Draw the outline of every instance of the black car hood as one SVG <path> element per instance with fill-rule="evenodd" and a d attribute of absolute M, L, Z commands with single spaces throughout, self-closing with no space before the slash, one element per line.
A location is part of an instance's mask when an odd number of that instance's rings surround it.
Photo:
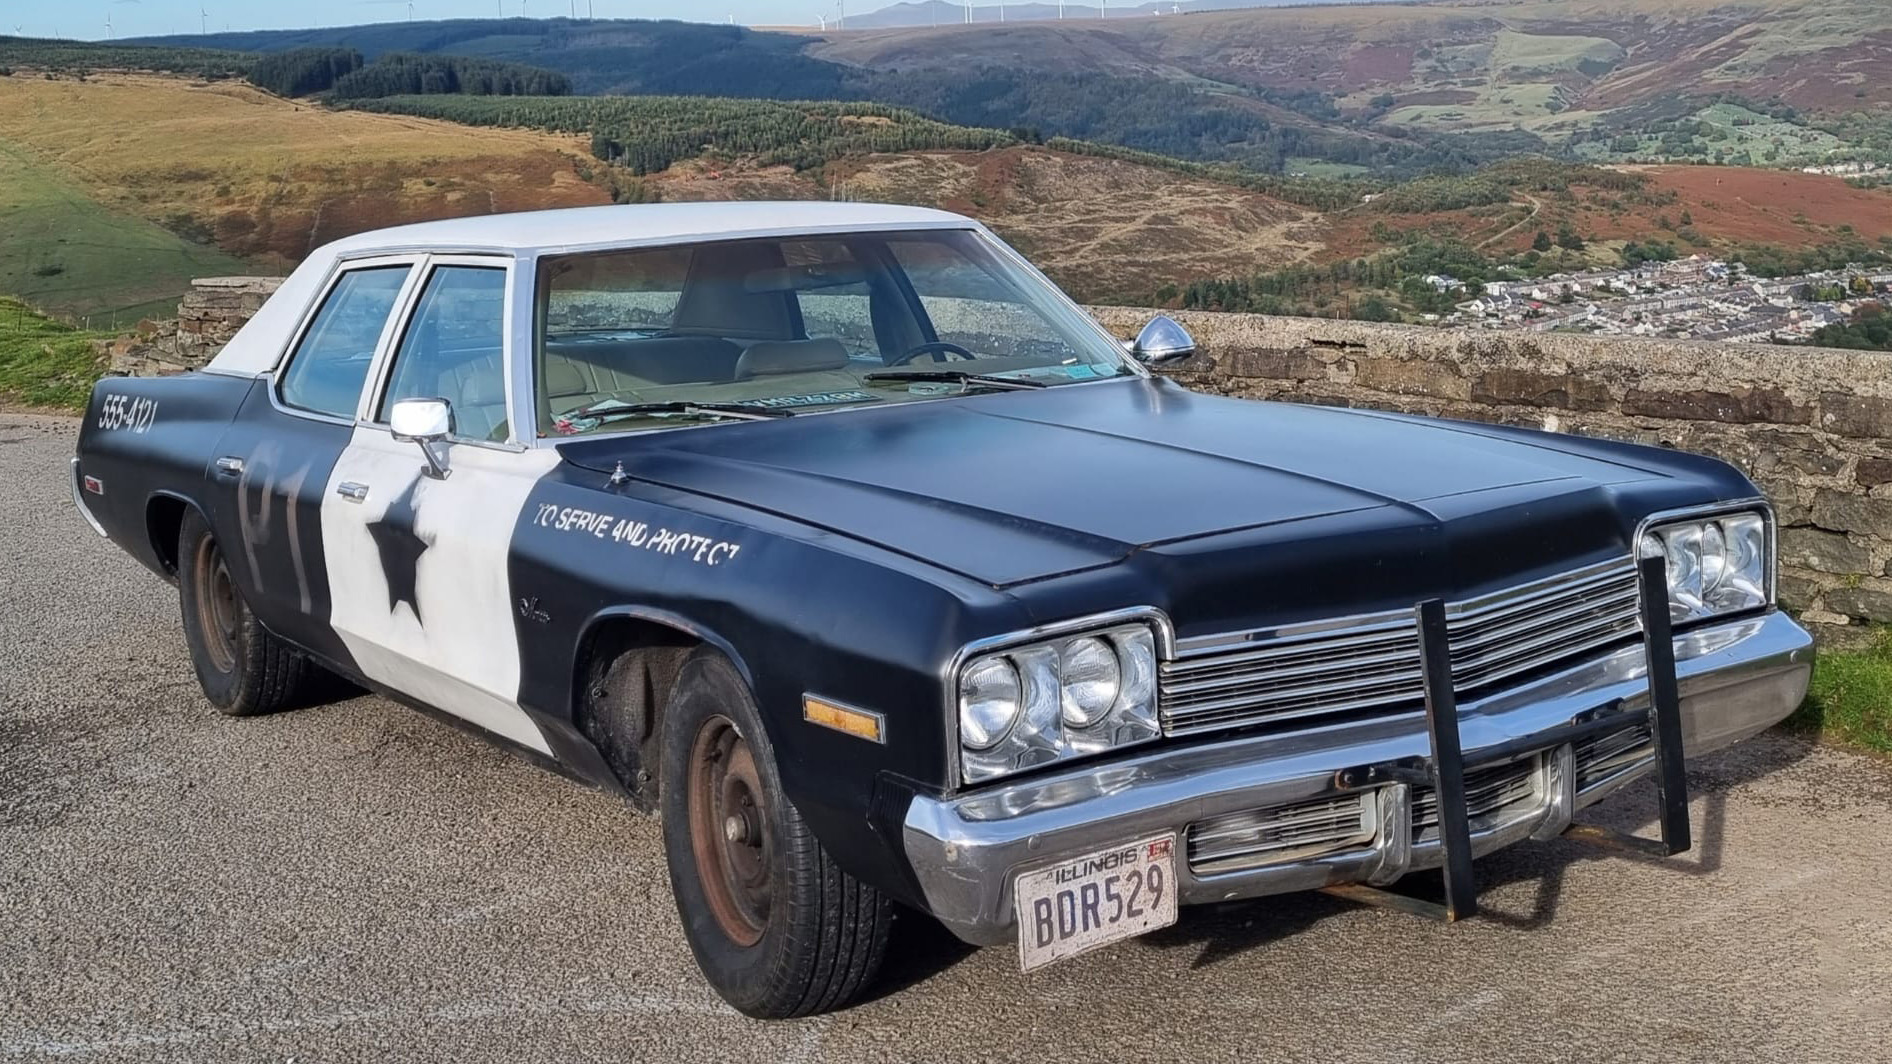
<path fill-rule="evenodd" d="M 996 587 L 1113 564 L 1141 550 L 1215 535 L 1303 521 L 1314 536 L 1336 515 L 1374 513 L 1372 524 L 1398 523 L 1435 527 L 1479 508 L 1472 496 L 1488 493 L 1503 506 L 1580 494 L 1594 497 L 1612 486 L 1667 478 L 1669 471 L 1637 462 L 1643 452 L 1497 428 L 1308 406 L 1243 401 L 1194 393 L 1166 381 L 1138 379 L 984 395 L 758 422 L 574 441 L 563 448 L 567 461 L 601 471 L 623 468 L 640 480 L 754 507 L 894 550 Z"/>

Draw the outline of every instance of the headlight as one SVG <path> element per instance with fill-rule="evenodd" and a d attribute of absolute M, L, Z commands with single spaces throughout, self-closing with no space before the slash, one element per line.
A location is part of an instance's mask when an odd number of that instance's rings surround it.
<path fill-rule="evenodd" d="M 1766 516 L 1746 511 L 1712 518 L 1674 522 L 1655 527 L 1644 534 L 1640 550 L 1644 557 L 1661 557 L 1665 561 L 1671 622 L 1678 625 L 1707 618 L 1761 608 L 1769 604 L 1770 548 Z"/>
<path fill-rule="evenodd" d="M 1009 660 L 995 657 L 984 659 L 964 674 L 959 685 L 961 741 L 970 749 L 988 749 L 1004 739 L 1015 721 L 1021 706 L 1021 686 L 1017 672 Z"/>
<path fill-rule="evenodd" d="M 1150 626 L 1137 623 L 1025 645 L 972 658 L 962 668 L 956 684 L 963 779 L 975 783 L 1029 767 L 1146 741 L 1161 734 L 1157 720 L 1155 639 Z"/>

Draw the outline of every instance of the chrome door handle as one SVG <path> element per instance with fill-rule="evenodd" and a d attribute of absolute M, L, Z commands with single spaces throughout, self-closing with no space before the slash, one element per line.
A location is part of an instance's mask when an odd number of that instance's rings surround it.
<path fill-rule="evenodd" d="M 214 465 L 218 474 L 226 476 L 238 476 L 244 471 L 245 463 L 241 458 L 233 456 L 222 456 L 215 460 Z"/>
<path fill-rule="evenodd" d="M 365 484 L 354 482 L 343 482 L 336 487 L 337 494 L 350 501 L 358 503 L 365 501 L 369 492 L 369 487 Z"/>

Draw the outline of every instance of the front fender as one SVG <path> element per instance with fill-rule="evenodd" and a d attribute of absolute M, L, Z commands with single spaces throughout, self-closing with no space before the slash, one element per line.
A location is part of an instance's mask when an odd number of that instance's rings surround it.
<path fill-rule="evenodd" d="M 878 815 L 889 794 L 945 788 L 947 726 L 942 672 L 959 647 L 978 635 L 1019 625 L 1023 613 L 1010 597 L 868 545 L 732 504 L 633 481 L 609 489 L 602 474 L 565 464 L 545 476 L 530 495 L 515 532 L 509 572 L 522 659 L 521 703 L 534 713 L 574 728 L 582 654 L 595 627 L 616 616 L 649 620 L 685 633 L 726 653 L 753 691 L 789 797 L 833 856 L 856 877 L 909 897 L 898 832 L 904 804 Z M 886 719 L 884 742 L 875 743 L 804 721 L 801 700 L 810 693 L 876 711 Z"/>

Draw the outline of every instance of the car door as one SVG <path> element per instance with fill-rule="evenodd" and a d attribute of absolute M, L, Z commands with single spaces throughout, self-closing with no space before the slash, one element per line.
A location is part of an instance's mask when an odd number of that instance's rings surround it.
<path fill-rule="evenodd" d="M 516 276 L 507 257 L 433 256 L 423 262 L 413 298 L 349 441 L 328 478 L 320 517 L 335 629 L 358 670 L 369 679 L 533 749 L 548 752 L 547 742 L 518 701 L 520 665 L 506 561 L 515 524 L 535 481 L 558 461 L 554 450 L 531 448 L 513 399 L 514 363 L 509 346 Z M 418 444 L 393 438 L 387 423 L 394 403 L 410 398 L 445 398 L 453 409 L 455 428 L 444 448 L 445 477 L 432 476 Z"/>
<path fill-rule="evenodd" d="M 390 339 L 399 308 L 413 283 L 418 255 L 346 261 L 335 273 L 288 345 L 288 359 L 273 373 L 259 378 L 218 442 L 207 472 L 212 482 L 209 519 L 232 564 L 249 606 L 269 630 L 330 660 L 348 665 L 347 653 L 330 626 L 330 593 L 320 532 L 320 511 L 331 470 L 352 438 L 357 417 L 378 356 Z"/>

